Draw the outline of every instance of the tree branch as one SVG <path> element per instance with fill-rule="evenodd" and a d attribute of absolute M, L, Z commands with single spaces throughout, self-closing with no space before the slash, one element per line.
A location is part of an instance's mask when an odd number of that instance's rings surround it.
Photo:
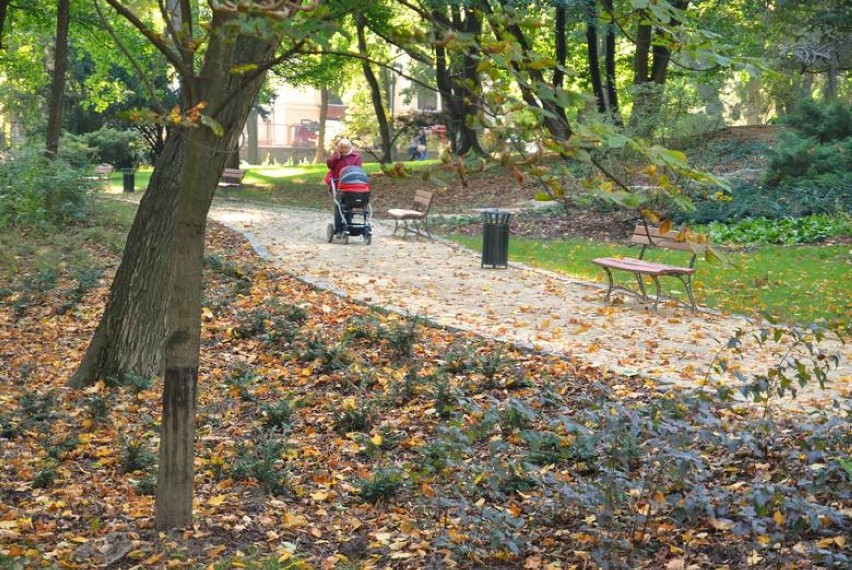
<path fill-rule="evenodd" d="M 147 73 L 143 72 L 138 62 L 118 37 L 113 27 L 106 19 L 104 15 L 99 2 L 95 0 L 94 6 L 102 24 L 120 50 L 128 60 L 151 97 L 155 107 L 161 114 L 166 112 L 166 110 L 157 97 L 156 90 Z"/>
<path fill-rule="evenodd" d="M 135 13 L 125 6 L 118 0 L 105 0 L 110 6 L 130 23 L 134 27 L 142 33 L 166 58 L 177 70 L 181 77 L 188 78 L 193 77 L 191 69 L 186 69 L 179 54 L 175 53 L 162 39 L 160 35 L 155 32 L 143 23 L 135 14 Z"/>

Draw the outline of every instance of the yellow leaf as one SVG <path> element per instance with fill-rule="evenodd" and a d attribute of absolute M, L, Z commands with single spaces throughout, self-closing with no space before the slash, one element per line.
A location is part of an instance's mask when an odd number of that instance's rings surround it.
<path fill-rule="evenodd" d="M 329 494 L 327 491 L 318 491 L 310 495 L 313 500 L 318 501 L 324 501 L 328 498 Z"/>
<path fill-rule="evenodd" d="M 773 515 L 773 519 L 776 524 L 780 526 L 784 524 L 786 520 L 785 516 L 780 512 L 781 511 L 776 510 Z"/>
<path fill-rule="evenodd" d="M 144 565 L 152 565 L 156 564 L 163 558 L 164 554 L 162 552 L 153 555 L 148 558 L 141 563 Z"/>
<path fill-rule="evenodd" d="M 287 512 L 282 519 L 282 524 L 287 527 L 292 528 L 302 528 L 308 525 L 308 522 L 305 516 L 301 515 L 293 515 Z"/>
<path fill-rule="evenodd" d="M 212 548 L 207 551 L 206 554 L 208 558 L 212 558 L 217 557 L 226 550 L 226 546 L 220 545 Z"/>
<path fill-rule="evenodd" d="M 223 495 L 217 495 L 219 496 L 211 497 L 207 502 L 208 505 L 216 507 L 221 506 L 224 502 L 226 497 Z"/>
<path fill-rule="evenodd" d="M 377 447 L 382 445 L 383 443 L 383 439 L 381 435 L 377 434 L 372 437 L 370 441 Z"/>

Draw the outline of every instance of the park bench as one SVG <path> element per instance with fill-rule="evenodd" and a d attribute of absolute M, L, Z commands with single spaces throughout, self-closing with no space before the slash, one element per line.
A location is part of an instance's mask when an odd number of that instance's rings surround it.
<path fill-rule="evenodd" d="M 392 209 L 388 210 L 389 217 L 394 220 L 395 224 L 393 233 L 396 235 L 401 223 L 403 228 L 403 238 L 409 233 L 419 235 L 424 232 L 427 237 L 432 238 L 429 231 L 427 218 L 433 202 L 435 193 L 417 189 L 413 201 L 412 209 Z"/>
<path fill-rule="evenodd" d="M 109 176 L 113 172 L 114 168 L 111 164 L 99 164 L 94 167 L 94 173 L 96 177 L 101 178 L 105 178 Z"/>
<path fill-rule="evenodd" d="M 656 295 L 653 308 L 656 312 L 661 296 L 660 277 L 669 276 L 675 277 L 683 283 L 693 312 L 697 309 L 692 286 L 692 276 L 695 271 L 694 265 L 698 254 L 707 250 L 706 236 L 697 234 L 689 235 L 685 232 L 671 231 L 661 232 L 659 228 L 642 223 L 637 223 L 631 238 L 631 244 L 642 246 L 638 258 L 596 258 L 591 261 L 604 269 L 608 278 L 607 302 L 611 301 L 611 295 L 615 287 L 612 271 L 625 271 L 633 274 L 635 278 L 644 301 L 648 301 L 644 278 L 649 277 L 655 285 Z M 644 259 L 646 251 L 652 248 L 679 250 L 691 253 L 691 258 L 687 266 L 668 265 Z"/>
<path fill-rule="evenodd" d="M 240 187 L 247 171 L 241 169 L 225 168 L 220 178 L 218 186 L 225 189 L 229 188 Z"/>

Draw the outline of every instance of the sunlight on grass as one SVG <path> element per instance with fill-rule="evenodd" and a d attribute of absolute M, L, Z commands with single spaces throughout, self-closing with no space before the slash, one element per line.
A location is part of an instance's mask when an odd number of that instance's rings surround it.
<path fill-rule="evenodd" d="M 766 315 L 784 321 L 800 323 L 847 321 L 852 311 L 852 283 L 849 279 L 850 259 L 848 246 L 765 246 L 754 250 L 733 252 L 728 255 L 732 266 L 722 266 L 698 260 L 694 286 L 698 304 L 724 311 L 751 316 Z M 580 239 L 567 239 L 551 241 L 511 238 L 509 252 L 511 261 L 566 274 L 584 280 L 606 282 L 605 273 L 590 261 L 596 257 L 627 256 L 636 257 L 638 249 Z M 660 262 L 681 265 L 688 262 L 688 254 L 660 251 L 646 257 Z M 683 288 L 677 279 L 662 279 L 664 294 L 685 301 Z M 481 251 L 481 237 L 452 235 L 450 239 L 477 251 Z M 616 272 L 616 280 L 621 286 L 633 285 L 633 276 L 623 272 Z"/>

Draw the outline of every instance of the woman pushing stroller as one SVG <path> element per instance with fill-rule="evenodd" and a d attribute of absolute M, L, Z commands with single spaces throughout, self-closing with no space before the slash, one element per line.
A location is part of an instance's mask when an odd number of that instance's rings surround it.
<path fill-rule="evenodd" d="M 344 242 L 348 242 L 348 236 L 362 236 L 367 243 L 371 241 L 372 229 L 370 223 L 372 211 L 369 201 L 370 190 L 368 177 L 362 167 L 361 157 L 354 149 L 350 140 L 345 138 L 338 141 L 337 150 L 326 160 L 329 171 L 325 179 L 333 199 L 334 215 L 334 224 L 328 226 L 328 242 L 333 241 L 335 237 L 341 237 Z M 359 221 L 353 221 L 357 216 Z"/>

